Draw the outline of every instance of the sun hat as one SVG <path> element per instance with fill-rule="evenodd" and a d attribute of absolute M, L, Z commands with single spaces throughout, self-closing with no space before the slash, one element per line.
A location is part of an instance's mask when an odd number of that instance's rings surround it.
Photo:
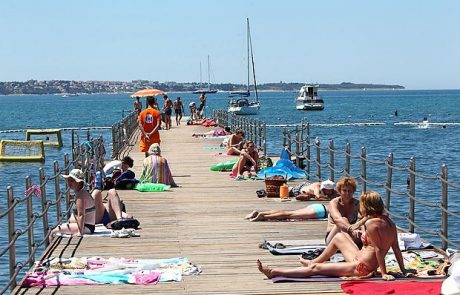
<path fill-rule="evenodd" d="M 153 154 L 157 155 L 160 155 L 161 153 L 160 145 L 157 143 L 153 143 L 150 147 L 148 152 L 151 156 Z"/>
<path fill-rule="evenodd" d="M 74 180 L 79 183 L 82 182 L 84 182 L 84 175 L 82 170 L 78 169 L 72 169 L 68 175 L 62 175 L 63 178 L 67 180 L 68 178 L 72 178 Z"/>
<path fill-rule="evenodd" d="M 331 190 L 335 189 L 335 183 L 332 181 L 328 179 L 328 180 L 323 181 L 320 186 L 320 190 L 327 189 L 331 189 Z"/>

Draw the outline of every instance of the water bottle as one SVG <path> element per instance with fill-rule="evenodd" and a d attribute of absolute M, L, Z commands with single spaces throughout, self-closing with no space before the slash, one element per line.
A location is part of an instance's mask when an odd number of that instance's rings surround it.
<path fill-rule="evenodd" d="M 95 184 L 95 188 L 101 190 L 102 190 L 102 175 L 100 171 L 97 171 L 96 173 Z"/>

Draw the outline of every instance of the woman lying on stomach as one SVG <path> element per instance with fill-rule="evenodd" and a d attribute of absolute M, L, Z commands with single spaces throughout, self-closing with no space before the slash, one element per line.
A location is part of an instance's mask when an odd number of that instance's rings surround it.
<path fill-rule="evenodd" d="M 361 251 L 353 241 L 350 235 L 341 232 L 336 234 L 321 255 L 312 260 L 308 260 L 300 258 L 301 267 L 288 269 L 284 268 L 271 268 L 257 261 L 259 271 L 266 275 L 269 278 L 280 276 L 295 278 L 303 278 L 317 275 L 321 275 L 333 277 L 350 276 L 369 276 L 374 273 L 379 266 L 383 280 L 394 280 L 395 278 L 387 272 L 384 258 L 391 246 L 402 273 L 406 276 L 415 272 L 415 270 L 406 270 L 404 266 L 402 255 L 398 243 L 396 226 L 389 217 L 383 214 L 384 208 L 383 202 L 379 194 L 374 191 L 369 191 L 362 194 L 360 200 L 360 209 L 361 213 L 364 218 L 359 223 L 363 225 L 361 229 L 355 229 L 350 225 L 350 231 L 361 231 L 361 237 L 363 244 Z M 339 250 L 345 258 L 345 262 L 331 263 L 326 261 Z"/>

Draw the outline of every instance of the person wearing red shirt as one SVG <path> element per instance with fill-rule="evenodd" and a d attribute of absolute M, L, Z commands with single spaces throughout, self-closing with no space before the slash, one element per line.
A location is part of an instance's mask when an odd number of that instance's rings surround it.
<path fill-rule="evenodd" d="M 145 153 L 146 158 L 148 155 L 148 151 L 150 147 L 154 142 L 160 144 L 160 135 L 158 130 L 160 126 L 161 120 L 161 115 L 159 111 L 155 108 L 156 102 L 155 98 L 153 96 L 147 98 L 148 108 L 144 110 L 139 114 L 138 121 L 139 128 L 141 132 L 140 147 L 140 151 Z"/>

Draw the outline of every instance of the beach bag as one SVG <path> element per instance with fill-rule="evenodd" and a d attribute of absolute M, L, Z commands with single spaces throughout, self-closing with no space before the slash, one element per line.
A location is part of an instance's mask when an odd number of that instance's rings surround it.
<path fill-rule="evenodd" d="M 123 218 L 125 219 L 120 219 L 113 222 L 112 222 L 110 226 L 112 230 L 119 230 L 123 228 L 128 229 L 126 228 L 131 228 L 138 229 L 140 223 L 137 219 L 133 218 Z"/>
<path fill-rule="evenodd" d="M 272 162 L 271 158 L 265 156 L 261 156 L 263 157 L 260 157 L 257 164 L 260 171 L 260 169 L 262 169 L 273 166 L 273 162 Z"/>
<path fill-rule="evenodd" d="M 272 176 L 274 177 L 269 177 L 265 178 L 265 182 L 266 192 L 267 197 L 280 197 L 280 188 L 282 185 L 287 183 L 287 179 L 286 179 L 282 176 Z"/>

